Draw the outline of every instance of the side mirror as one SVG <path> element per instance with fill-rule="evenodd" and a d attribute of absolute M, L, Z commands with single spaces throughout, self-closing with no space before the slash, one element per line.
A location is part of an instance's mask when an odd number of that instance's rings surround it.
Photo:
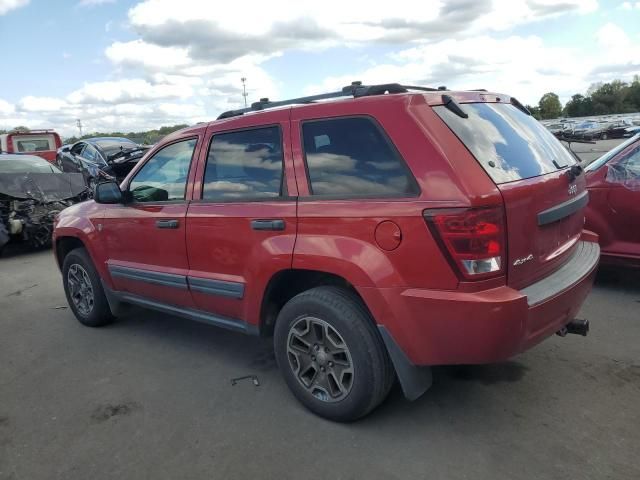
<path fill-rule="evenodd" d="M 71 148 L 70 146 L 64 146 L 62 147 L 61 147 L 60 151 L 64 153 L 69 152 Z"/>
<path fill-rule="evenodd" d="M 119 186 L 116 182 L 103 182 L 97 184 L 94 189 L 94 193 L 93 198 L 96 203 L 103 204 L 112 204 L 123 203 L 124 199 L 124 196 Z"/>

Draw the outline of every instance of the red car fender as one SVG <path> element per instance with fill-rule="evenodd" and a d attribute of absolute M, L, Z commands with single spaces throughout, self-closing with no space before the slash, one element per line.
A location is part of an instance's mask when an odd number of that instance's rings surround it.
<path fill-rule="evenodd" d="M 79 240 L 87 251 L 99 275 L 111 289 L 112 284 L 110 275 L 106 266 L 107 257 L 105 248 L 98 231 L 100 227 L 101 217 L 100 213 L 101 206 L 91 201 L 69 207 L 62 212 L 59 216 L 54 231 L 52 242 L 54 249 L 54 253 L 58 261 L 58 265 L 61 266 L 61 260 L 58 256 L 60 242 L 65 238 L 73 238 Z M 76 214 L 75 210 L 82 208 L 81 214 Z"/>

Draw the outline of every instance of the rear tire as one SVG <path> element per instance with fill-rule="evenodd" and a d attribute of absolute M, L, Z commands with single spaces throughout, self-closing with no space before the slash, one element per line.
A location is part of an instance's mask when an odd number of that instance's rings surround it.
<path fill-rule="evenodd" d="M 62 269 L 64 289 L 69 306 L 80 323 L 90 327 L 99 327 L 109 324 L 114 320 L 98 274 L 85 248 L 76 248 L 65 256 Z"/>
<path fill-rule="evenodd" d="M 287 384 L 297 399 L 315 414 L 334 421 L 353 421 L 366 415 L 381 403 L 387 396 L 395 378 L 394 371 L 383 342 L 370 315 L 358 297 L 344 289 L 329 286 L 314 288 L 297 295 L 282 308 L 276 322 L 274 334 L 274 348 L 277 362 Z"/>
<path fill-rule="evenodd" d="M 608 134 L 606 133 L 602 133 L 600 137 L 601 140 L 607 140 L 608 138 Z"/>

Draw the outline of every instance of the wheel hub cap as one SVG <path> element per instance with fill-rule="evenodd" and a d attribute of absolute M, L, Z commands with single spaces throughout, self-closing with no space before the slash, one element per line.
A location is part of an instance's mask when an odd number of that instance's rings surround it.
<path fill-rule="evenodd" d="M 78 313 L 85 317 L 90 314 L 94 306 L 94 294 L 92 285 L 88 274 L 84 268 L 78 264 L 72 264 L 69 268 L 67 275 L 67 283 L 69 291 L 69 295 L 72 303 Z"/>
<path fill-rule="evenodd" d="M 290 366 L 300 384 L 315 397 L 326 402 L 334 402 L 344 399 L 350 392 L 353 384 L 354 372 L 351 354 L 344 340 L 335 328 L 325 321 L 314 317 L 300 317 L 292 326 L 289 332 L 287 344 L 287 354 Z"/>

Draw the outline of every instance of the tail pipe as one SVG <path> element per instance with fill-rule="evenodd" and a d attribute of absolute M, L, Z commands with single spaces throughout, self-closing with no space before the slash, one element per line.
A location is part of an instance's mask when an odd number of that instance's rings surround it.
<path fill-rule="evenodd" d="M 576 334 L 584 336 L 587 336 L 589 329 L 589 320 L 583 319 L 574 319 L 563 327 L 556 334 L 563 337 L 569 334 Z"/>

